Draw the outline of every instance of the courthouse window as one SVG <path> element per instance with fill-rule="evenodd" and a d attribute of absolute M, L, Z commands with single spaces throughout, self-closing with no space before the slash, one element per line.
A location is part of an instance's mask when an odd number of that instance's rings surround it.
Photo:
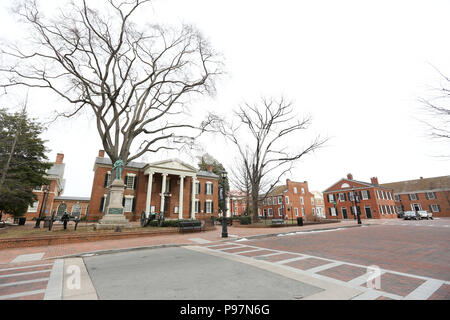
<path fill-rule="evenodd" d="M 39 203 L 38 201 L 34 201 L 32 206 L 29 206 L 28 211 L 29 212 L 37 212 L 38 207 Z"/>
<path fill-rule="evenodd" d="M 129 197 L 125 198 L 125 202 L 124 209 L 125 212 L 130 212 L 132 211 L 133 199 L 134 198 L 127 198 Z"/>

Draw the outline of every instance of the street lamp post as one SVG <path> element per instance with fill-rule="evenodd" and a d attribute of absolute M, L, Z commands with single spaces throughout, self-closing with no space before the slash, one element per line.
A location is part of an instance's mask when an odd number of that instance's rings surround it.
<path fill-rule="evenodd" d="M 361 203 L 360 202 L 359 198 L 354 190 L 355 189 L 352 189 L 354 200 L 356 213 L 357 221 L 358 224 L 361 224 L 360 213 L 357 208 L 357 203 Z"/>
<path fill-rule="evenodd" d="M 220 196 L 223 201 L 222 202 L 222 238 L 226 238 L 228 237 L 227 226 L 226 210 L 225 195 L 225 181 L 227 177 L 227 173 L 224 169 L 221 174 L 222 180 L 222 184 L 220 192 Z"/>
<path fill-rule="evenodd" d="M 40 224 L 42 217 L 43 212 L 45 213 L 46 204 L 48 196 L 50 189 L 48 185 L 45 185 L 43 192 L 44 192 L 43 199 L 40 210 L 39 215 L 36 221 L 35 227 L 33 228 L 40 228 Z"/>

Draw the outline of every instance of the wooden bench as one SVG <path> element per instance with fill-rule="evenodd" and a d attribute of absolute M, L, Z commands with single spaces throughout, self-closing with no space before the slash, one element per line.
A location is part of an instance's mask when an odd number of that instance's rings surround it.
<path fill-rule="evenodd" d="M 196 231 L 202 231 L 202 225 L 201 221 L 197 221 L 199 220 L 195 221 L 182 221 L 178 222 L 180 232 L 184 232 L 185 230 Z"/>
<path fill-rule="evenodd" d="M 284 219 L 272 219 L 272 225 L 280 225 L 285 224 L 285 223 Z"/>

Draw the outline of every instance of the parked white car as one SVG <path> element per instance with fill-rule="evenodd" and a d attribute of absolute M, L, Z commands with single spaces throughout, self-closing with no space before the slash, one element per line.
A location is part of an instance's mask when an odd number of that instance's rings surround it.
<path fill-rule="evenodd" d="M 417 211 L 417 216 L 418 214 L 419 219 L 433 219 L 432 214 L 431 212 L 428 212 L 424 210 L 420 211 Z"/>
<path fill-rule="evenodd" d="M 417 220 L 418 218 L 415 211 L 405 211 L 403 216 L 404 220 Z"/>

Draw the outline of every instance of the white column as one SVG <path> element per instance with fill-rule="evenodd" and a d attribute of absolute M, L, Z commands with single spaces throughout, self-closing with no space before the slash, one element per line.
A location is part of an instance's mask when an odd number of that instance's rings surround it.
<path fill-rule="evenodd" d="M 152 186 L 153 176 L 153 172 L 151 172 L 149 173 L 148 184 L 146 202 L 146 209 L 145 214 L 146 212 L 146 217 L 149 217 L 150 213 L 151 205 L 151 198 Z"/>
<path fill-rule="evenodd" d="M 161 196 L 161 200 L 160 213 L 163 213 L 164 211 L 164 204 L 165 200 L 164 195 L 166 188 L 166 183 L 167 173 L 163 173 L 162 175 L 162 179 Z"/>
<path fill-rule="evenodd" d="M 180 184 L 179 201 L 179 219 L 182 219 L 183 217 L 183 199 L 184 179 L 185 177 L 181 175 L 180 178 Z"/>
<path fill-rule="evenodd" d="M 196 187 L 196 177 L 192 177 L 193 182 L 192 193 L 192 197 L 191 202 L 192 200 L 191 213 L 191 218 L 194 219 L 195 219 L 195 207 L 196 201 L 195 203 Z"/>

